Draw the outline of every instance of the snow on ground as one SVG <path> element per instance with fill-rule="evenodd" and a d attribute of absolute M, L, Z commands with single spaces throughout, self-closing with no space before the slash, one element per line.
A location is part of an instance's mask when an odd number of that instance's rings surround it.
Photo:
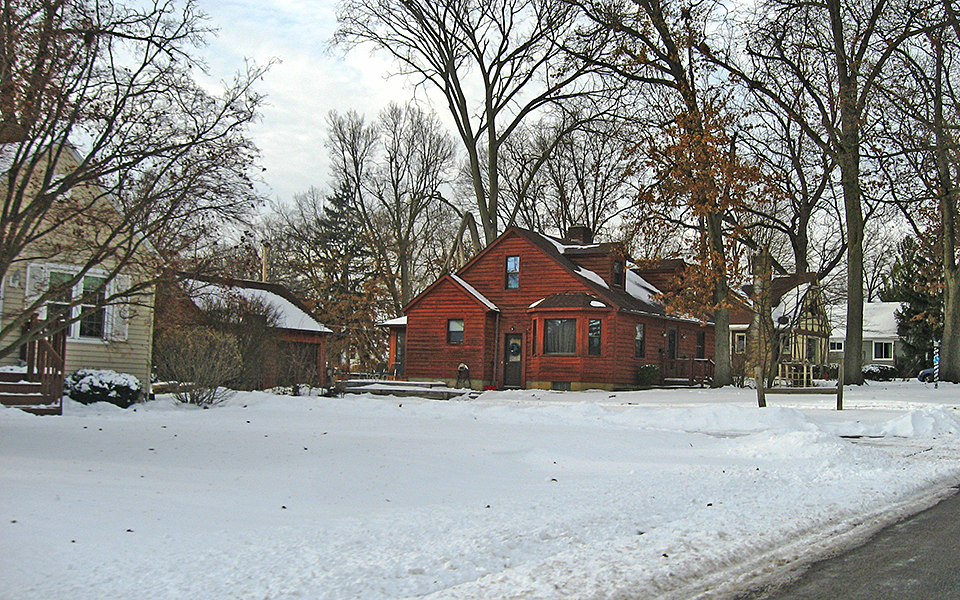
<path fill-rule="evenodd" d="M 770 408 L 756 409 L 752 390 L 656 390 L 626 393 L 489 392 L 474 400 L 433 401 L 408 398 L 352 396 L 337 399 L 240 393 L 222 405 L 206 411 L 162 399 L 125 410 L 111 406 L 68 403 L 63 417 L 34 417 L 13 409 L 0 409 L 0 599 L 162 599 L 525 598 L 717 598 L 760 576 L 771 576 L 845 540 L 858 539 L 892 519 L 927 506 L 960 481 L 960 390 L 953 385 L 932 386 L 913 381 L 875 384 L 847 391 L 844 412 L 832 410 L 834 397 L 769 396 Z"/>

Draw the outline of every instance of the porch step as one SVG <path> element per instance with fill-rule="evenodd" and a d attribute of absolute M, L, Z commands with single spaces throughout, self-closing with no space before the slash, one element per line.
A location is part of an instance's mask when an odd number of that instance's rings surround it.
<path fill-rule="evenodd" d="M 378 385 L 396 387 L 409 387 L 414 386 L 428 388 L 437 388 L 446 387 L 446 383 L 439 381 L 421 381 L 413 382 L 401 380 L 375 379 L 349 379 L 336 382 L 336 387 L 344 389 L 373 385 Z"/>
<path fill-rule="evenodd" d="M 386 380 L 367 380 L 365 381 L 337 382 L 337 394 L 352 393 L 362 394 L 366 393 L 377 395 L 389 395 L 401 397 L 415 397 L 439 400 L 447 400 L 469 394 L 476 394 L 474 390 L 463 388 L 449 388 L 442 382 L 417 382 Z M 341 387 L 339 383 L 346 383 L 355 384 Z"/>
<path fill-rule="evenodd" d="M 60 402 L 49 402 L 47 397 L 42 392 L 42 386 L 40 382 L 17 381 L 13 382 L 0 380 L 0 405 L 17 408 L 33 414 L 44 415 L 62 415 L 62 407 Z"/>
<path fill-rule="evenodd" d="M 26 379 L 27 376 L 25 372 L 20 372 L 0 371 L 0 383 L 5 382 L 19 382 Z"/>

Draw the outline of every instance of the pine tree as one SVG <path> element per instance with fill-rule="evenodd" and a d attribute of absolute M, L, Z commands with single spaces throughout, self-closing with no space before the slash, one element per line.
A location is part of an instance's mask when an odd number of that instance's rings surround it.
<path fill-rule="evenodd" d="M 943 328 L 943 295 L 942 271 L 939 267 L 937 249 L 934 245 L 918 241 L 912 237 L 906 237 L 898 246 L 898 256 L 890 270 L 882 297 L 884 301 L 902 302 L 902 308 L 896 312 L 898 331 L 903 350 L 903 369 L 912 373 L 933 365 L 934 343 L 941 339 Z"/>
<path fill-rule="evenodd" d="M 341 363 L 356 359 L 363 370 L 370 370 L 383 360 L 384 333 L 377 328 L 380 300 L 385 296 L 382 283 L 379 279 L 370 247 L 364 240 L 360 217 L 352 203 L 353 191 L 345 183 L 338 190 L 326 197 L 322 216 L 318 221 L 313 244 L 322 280 L 316 291 L 317 310 L 325 322 L 337 324 L 336 332 L 331 341 L 330 354 L 334 360 L 339 356 Z"/>

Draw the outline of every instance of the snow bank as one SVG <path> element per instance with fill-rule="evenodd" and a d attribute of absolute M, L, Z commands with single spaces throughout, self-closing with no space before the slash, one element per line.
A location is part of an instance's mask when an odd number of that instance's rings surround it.
<path fill-rule="evenodd" d="M 915 383 L 851 390 L 842 414 L 828 409 L 824 400 L 790 400 L 760 411 L 748 390 L 692 390 L 627 393 L 488 392 L 473 402 L 363 396 L 337 398 L 276 396 L 260 392 L 241 393 L 208 411 L 163 398 L 126 409 L 66 401 L 64 417 L 33 417 L 12 409 L 0 410 L 0 508 L 0 599 L 211 599 L 583 598 L 594 597 L 695 598 L 700 590 L 728 586 L 830 546 L 833 541 L 917 507 L 934 492 L 960 479 L 960 422 L 953 390 L 937 390 Z"/>

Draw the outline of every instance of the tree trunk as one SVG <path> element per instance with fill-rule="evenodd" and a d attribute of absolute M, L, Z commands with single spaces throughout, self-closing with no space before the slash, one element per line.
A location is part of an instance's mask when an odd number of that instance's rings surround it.
<path fill-rule="evenodd" d="M 847 240 L 847 316 L 844 358 L 845 381 L 850 384 L 862 385 L 863 289 L 863 233 L 864 225 L 861 202 L 860 177 L 860 112 L 858 98 L 858 76 L 856 64 L 852 66 L 846 54 L 843 26 L 839 0 L 827 0 L 834 43 L 834 52 L 837 68 L 841 122 L 841 128 L 837 157 L 841 172 L 841 183 L 844 199 Z"/>
<path fill-rule="evenodd" d="M 934 122 L 936 141 L 936 160 L 940 190 L 940 210 L 942 226 L 943 266 L 943 329 L 940 350 L 940 370 L 939 375 L 941 380 L 960 383 L 960 274 L 956 260 L 957 194 L 950 162 L 949 149 L 953 147 L 951 137 L 947 130 L 943 114 L 943 49 L 941 36 L 935 36 L 934 41 L 938 58 L 936 63 L 934 105 Z"/>
<path fill-rule="evenodd" d="M 714 317 L 715 329 L 715 337 L 714 352 L 715 368 L 712 386 L 717 387 L 732 385 L 733 379 L 730 340 L 729 285 L 726 272 L 726 263 L 723 243 L 722 220 L 721 215 L 711 212 L 706 219 L 710 243 L 711 261 L 716 279 L 714 290 L 714 301 L 717 307 Z"/>

